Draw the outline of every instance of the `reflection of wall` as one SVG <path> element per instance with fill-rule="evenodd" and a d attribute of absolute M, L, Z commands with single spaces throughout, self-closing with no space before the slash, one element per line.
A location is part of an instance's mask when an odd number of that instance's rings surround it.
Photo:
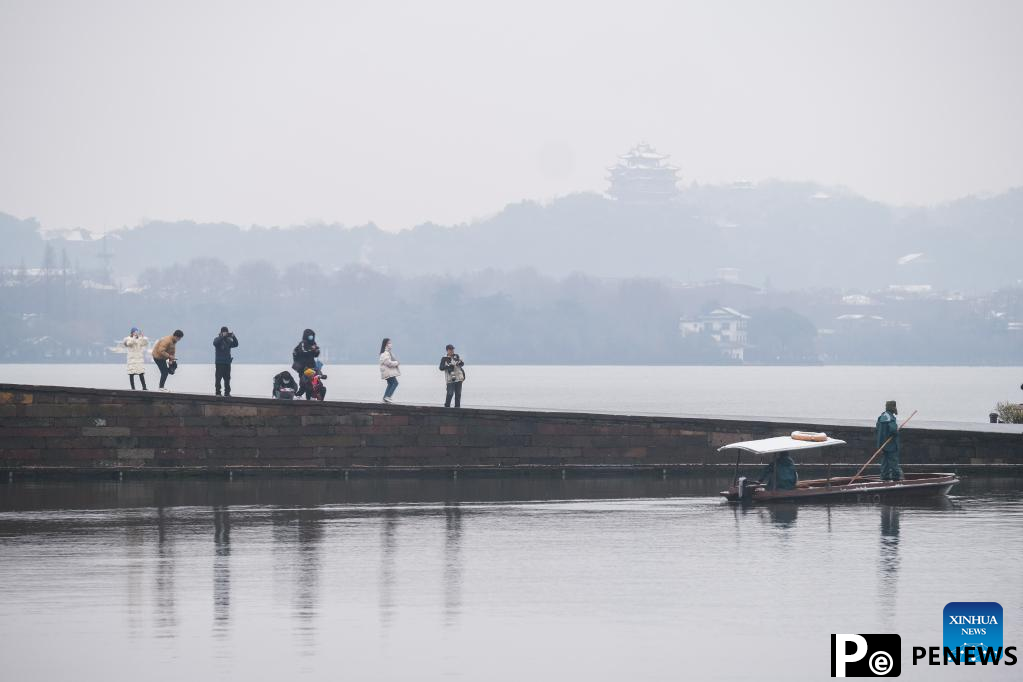
<path fill-rule="evenodd" d="M 372 404 L 291 402 L 239 397 L 228 403 L 208 397 L 105 390 L 0 385 L 0 468 L 63 467 L 76 469 L 141 468 L 221 469 L 225 467 L 388 468 L 481 467 L 486 468 L 592 466 L 666 466 L 698 463 L 725 464 L 735 459 L 723 458 L 714 450 L 725 443 L 788 433 L 793 429 L 822 430 L 851 444 L 838 452 L 836 462 L 863 463 L 874 449 L 873 427 L 731 419 L 643 417 L 479 409 L 447 410 L 443 408 Z M 978 431 L 911 429 L 903 437 L 904 464 L 964 465 L 1023 464 L 1020 436 L 1008 427 L 978 425 Z M 825 462 L 820 450 L 802 457 L 803 464 Z"/>

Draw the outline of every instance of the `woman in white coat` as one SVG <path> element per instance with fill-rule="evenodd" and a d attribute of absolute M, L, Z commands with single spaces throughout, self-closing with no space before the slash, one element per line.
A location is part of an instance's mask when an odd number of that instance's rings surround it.
<path fill-rule="evenodd" d="M 145 370 L 144 360 L 145 356 L 145 350 L 149 344 L 149 340 L 137 327 L 133 327 L 130 332 L 129 336 L 124 338 L 122 343 L 127 348 L 127 369 L 132 390 L 135 390 L 135 376 L 139 377 L 141 384 L 142 390 L 147 390 L 144 374 Z"/>
<path fill-rule="evenodd" d="M 398 381 L 397 377 L 400 376 L 400 363 L 393 353 L 391 341 L 389 338 L 383 338 L 381 345 L 379 362 L 381 377 L 387 384 L 384 394 L 383 401 L 391 404 L 393 395 L 398 386 Z"/>

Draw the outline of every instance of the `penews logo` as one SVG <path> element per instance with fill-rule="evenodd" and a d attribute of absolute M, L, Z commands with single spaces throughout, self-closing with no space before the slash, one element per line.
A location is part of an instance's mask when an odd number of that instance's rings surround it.
<path fill-rule="evenodd" d="M 896 634 L 831 634 L 831 649 L 832 677 L 899 677 L 901 670 L 901 637 Z"/>
<path fill-rule="evenodd" d="M 963 663 L 974 664 L 982 657 L 996 661 L 1001 657 L 1003 650 L 1003 608 L 996 602 L 950 602 L 943 609 L 943 646 L 947 662 L 949 656 L 955 656 L 957 647 Z"/>
<path fill-rule="evenodd" d="M 1016 666 L 1016 646 L 1003 646 L 1003 609 L 997 602 L 953 602 L 946 605 L 943 612 L 943 646 L 912 646 L 912 665 L 931 666 L 982 666 L 993 665 Z M 898 677 L 901 671 L 901 637 L 896 634 L 831 634 L 831 661 L 832 677 Z"/>

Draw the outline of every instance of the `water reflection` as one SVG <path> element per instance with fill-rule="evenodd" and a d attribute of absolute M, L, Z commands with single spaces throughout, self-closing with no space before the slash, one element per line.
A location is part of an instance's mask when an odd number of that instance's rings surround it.
<path fill-rule="evenodd" d="M 799 505 L 796 503 L 779 502 L 768 505 L 769 517 L 772 524 L 783 529 L 789 529 L 795 526 L 797 518 Z"/>
<path fill-rule="evenodd" d="M 290 509 L 276 510 L 272 515 L 274 542 L 280 546 L 279 556 L 285 563 L 275 565 L 275 571 L 286 584 L 292 584 L 291 608 L 296 624 L 293 631 L 300 643 L 302 655 L 308 656 L 315 655 L 317 627 L 315 622 L 319 611 L 320 548 L 324 535 L 323 523 L 325 516 L 323 510 L 315 509 Z"/>
<path fill-rule="evenodd" d="M 444 596 L 444 624 L 449 627 L 456 625 L 461 609 L 462 569 L 461 544 L 462 540 L 462 509 L 458 502 L 449 502 L 444 505 L 445 519 L 444 572 L 443 578 Z"/>
<path fill-rule="evenodd" d="M 889 608 L 882 608 L 882 613 L 890 620 L 897 594 L 898 576 L 900 564 L 899 551 L 899 543 L 901 512 L 899 507 L 885 504 L 880 506 L 880 559 L 879 582 L 879 599 L 882 605 L 887 605 Z"/>
<path fill-rule="evenodd" d="M 923 642 L 933 631 L 934 585 L 953 584 L 984 561 L 985 581 L 973 587 L 980 598 L 1002 599 L 1017 621 L 1023 597 L 1016 558 L 1023 552 L 1023 498 L 1016 487 L 964 488 L 961 500 L 930 505 L 832 504 L 729 505 L 715 498 L 721 482 L 690 480 L 683 486 L 659 478 L 576 482 L 569 480 L 444 481 L 341 486 L 297 479 L 220 486 L 201 481 L 143 482 L 116 499 L 99 486 L 94 506 L 113 499 L 111 508 L 89 509 L 72 486 L 26 485 L 0 497 L 0 621 L 10 679 L 129 680 L 147 666 L 159 666 L 161 678 L 252 680 L 270 677 L 416 679 L 425 671 L 473 679 L 656 679 L 676 665 L 679 640 L 717 660 L 741 647 L 763 672 L 786 670 L 790 679 L 810 679 L 820 667 L 792 666 L 791 641 L 811 639 L 838 621 L 860 623 L 863 631 L 896 632 Z M 751 584 L 783 587 L 781 601 L 765 603 L 787 624 L 782 630 L 749 618 Z M 128 642 L 116 656 L 39 656 L 39 641 L 53 650 L 79 652 L 101 642 Z M 694 662 L 695 678 L 713 679 L 722 671 Z M 578 625 L 573 638 L 558 638 L 567 623 Z M 679 626 L 693 621 L 713 624 L 710 631 Z M 508 642 L 532 656 L 507 656 Z M 637 646 L 639 628 L 654 638 Z M 923 606 L 895 610 L 893 602 Z"/>
<path fill-rule="evenodd" d="M 399 520 L 398 511 L 389 506 L 383 513 L 383 519 L 381 527 L 381 554 L 379 574 L 379 602 L 378 613 L 381 627 L 386 630 L 391 623 L 395 611 L 394 594 L 396 575 L 396 533 Z"/>
<path fill-rule="evenodd" d="M 155 585 L 155 598 L 156 602 L 155 621 L 158 636 L 171 638 L 176 635 L 177 617 L 175 599 L 175 555 L 170 530 L 170 523 L 166 509 L 162 506 L 157 508 L 156 521 L 157 535 Z"/>
<path fill-rule="evenodd" d="M 126 614 L 129 637 L 135 638 L 142 635 L 144 603 L 145 594 L 143 585 L 146 562 L 146 551 L 145 528 L 140 524 L 130 524 L 125 526 L 125 535 L 124 539 L 126 554 L 126 566 L 124 574 L 126 585 Z"/>
<path fill-rule="evenodd" d="M 213 506 L 214 535 L 213 584 L 213 628 L 215 636 L 221 639 L 229 635 L 231 606 L 230 541 L 231 519 L 229 508 L 224 506 Z"/>
<path fill-rule="evenodd" d="M 300 628 L 310 645 L 314 644 L 315 626 L 315 619 L 318 614 L 318 591 L 321 570 L 320 559 L 320 547 L 324 534 L 323 523 L 324 515 L 322 511 L 315 509 L 308 509 L 297 512 L 297 538 L 299 554 L 299 567 L 295 597 L 295 612 L 300 623 Z"/>

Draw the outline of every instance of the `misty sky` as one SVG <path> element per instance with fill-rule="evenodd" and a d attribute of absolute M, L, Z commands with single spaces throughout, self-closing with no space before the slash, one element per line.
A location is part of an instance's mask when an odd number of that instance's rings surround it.
<path fill-rule="evenodd" d="M 605 188 L 606 166 L 640 139 L 673 156 L 686 183 L 780 178 L 843 185 L 869 197 L 895 203 L 931 203 L 1023 185 L 1023 2 L 677 2 L 251 2 L 63 2 L 0 0 L 0 211 L 40 219 L 45 227 L 105 229 L 152 219 L 187 219 L 269 225 L 322 221 L 355 224 L 371 220 L 390 230 L 425 222 L 458 223 L 495 212 L 509 202 Z"/>

